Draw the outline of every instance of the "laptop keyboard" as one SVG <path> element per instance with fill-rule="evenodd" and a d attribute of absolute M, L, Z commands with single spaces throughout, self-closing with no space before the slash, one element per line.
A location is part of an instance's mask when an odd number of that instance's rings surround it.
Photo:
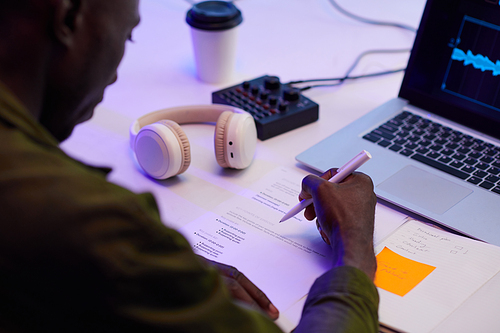
<path fill-rule="evenodd" d="M 500 147 L 442 125 L 407 111 L 404 111 L 398 115 L 364 136 L 363 138 L 402 155 L 418 161 L 500 195 Z"/>

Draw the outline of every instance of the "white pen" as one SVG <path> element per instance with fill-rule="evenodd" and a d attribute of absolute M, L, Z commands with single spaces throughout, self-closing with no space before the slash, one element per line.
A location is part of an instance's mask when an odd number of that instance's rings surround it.
<path fill-rule="evenodd" d="M 337 173 L 331 178 L 327 181 L 334 183 L 338 183 L 345 179 L 349 175 L 353 173 L 357 169 L 372 157 L 369 152 L 363 150 L 343 166 L 337 170 Z M 280 223 L 285 221 L 294 216 L 308 206 L 313 202 L 312 198 L 308 199 L 304 199 L 290 210 L 280 221 Z"/>

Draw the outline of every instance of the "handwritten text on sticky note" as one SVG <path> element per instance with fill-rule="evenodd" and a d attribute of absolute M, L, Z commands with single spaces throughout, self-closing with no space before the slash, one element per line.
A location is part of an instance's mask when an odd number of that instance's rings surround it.
<path fill-rule="evenodd" d="M 377 262 L 378 266 L 375 279 L 375 285 L 380 288 L 400 296 L 404 296 L 416 286 L 432 272 L 436 268 L 404 257 L 394 252 L 386 247 L 385 247 L 377 256 Z"/>

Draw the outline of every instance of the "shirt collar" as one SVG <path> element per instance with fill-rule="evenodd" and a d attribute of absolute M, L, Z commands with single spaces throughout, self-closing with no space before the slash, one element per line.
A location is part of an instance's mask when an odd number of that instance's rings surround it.
<path fill-rule="evenodd" d="M 24 133 L 37 141 L 47 145 L 58 146 L 58 141 L 31 115 L 26 107 L 18 99 L 7 86 L 0 81 L 0 119 L 12 126 L 17 128 Z"/>
<path fill-rule="evenodd" d="M 37 142 L 55 149 L 64 155 L 67 156 L 59 147 L 59 143 L 52 134 L 33 117 L 25 106 L 17 98 L 7 86 L 0 81 L 0 120 L 16 128 Z M 111 172 L 111 168 L 91 166 L 75 160 L 76 162 L 81 164 L 88 168 L 102 172 L 106 175 Z"/>

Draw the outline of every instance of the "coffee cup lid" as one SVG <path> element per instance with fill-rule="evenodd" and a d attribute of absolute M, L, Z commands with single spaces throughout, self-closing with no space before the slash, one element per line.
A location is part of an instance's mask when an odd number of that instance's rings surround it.
<path fill-rule="evenodd" d="M 195 4 L 187 13 L 186 22 L 192 27 L 203 30 L 224 30 L 232 28 L 240 24 L 243 20 L 241 12 L 233 3 L 222 1 L 206 1 Z"/>

